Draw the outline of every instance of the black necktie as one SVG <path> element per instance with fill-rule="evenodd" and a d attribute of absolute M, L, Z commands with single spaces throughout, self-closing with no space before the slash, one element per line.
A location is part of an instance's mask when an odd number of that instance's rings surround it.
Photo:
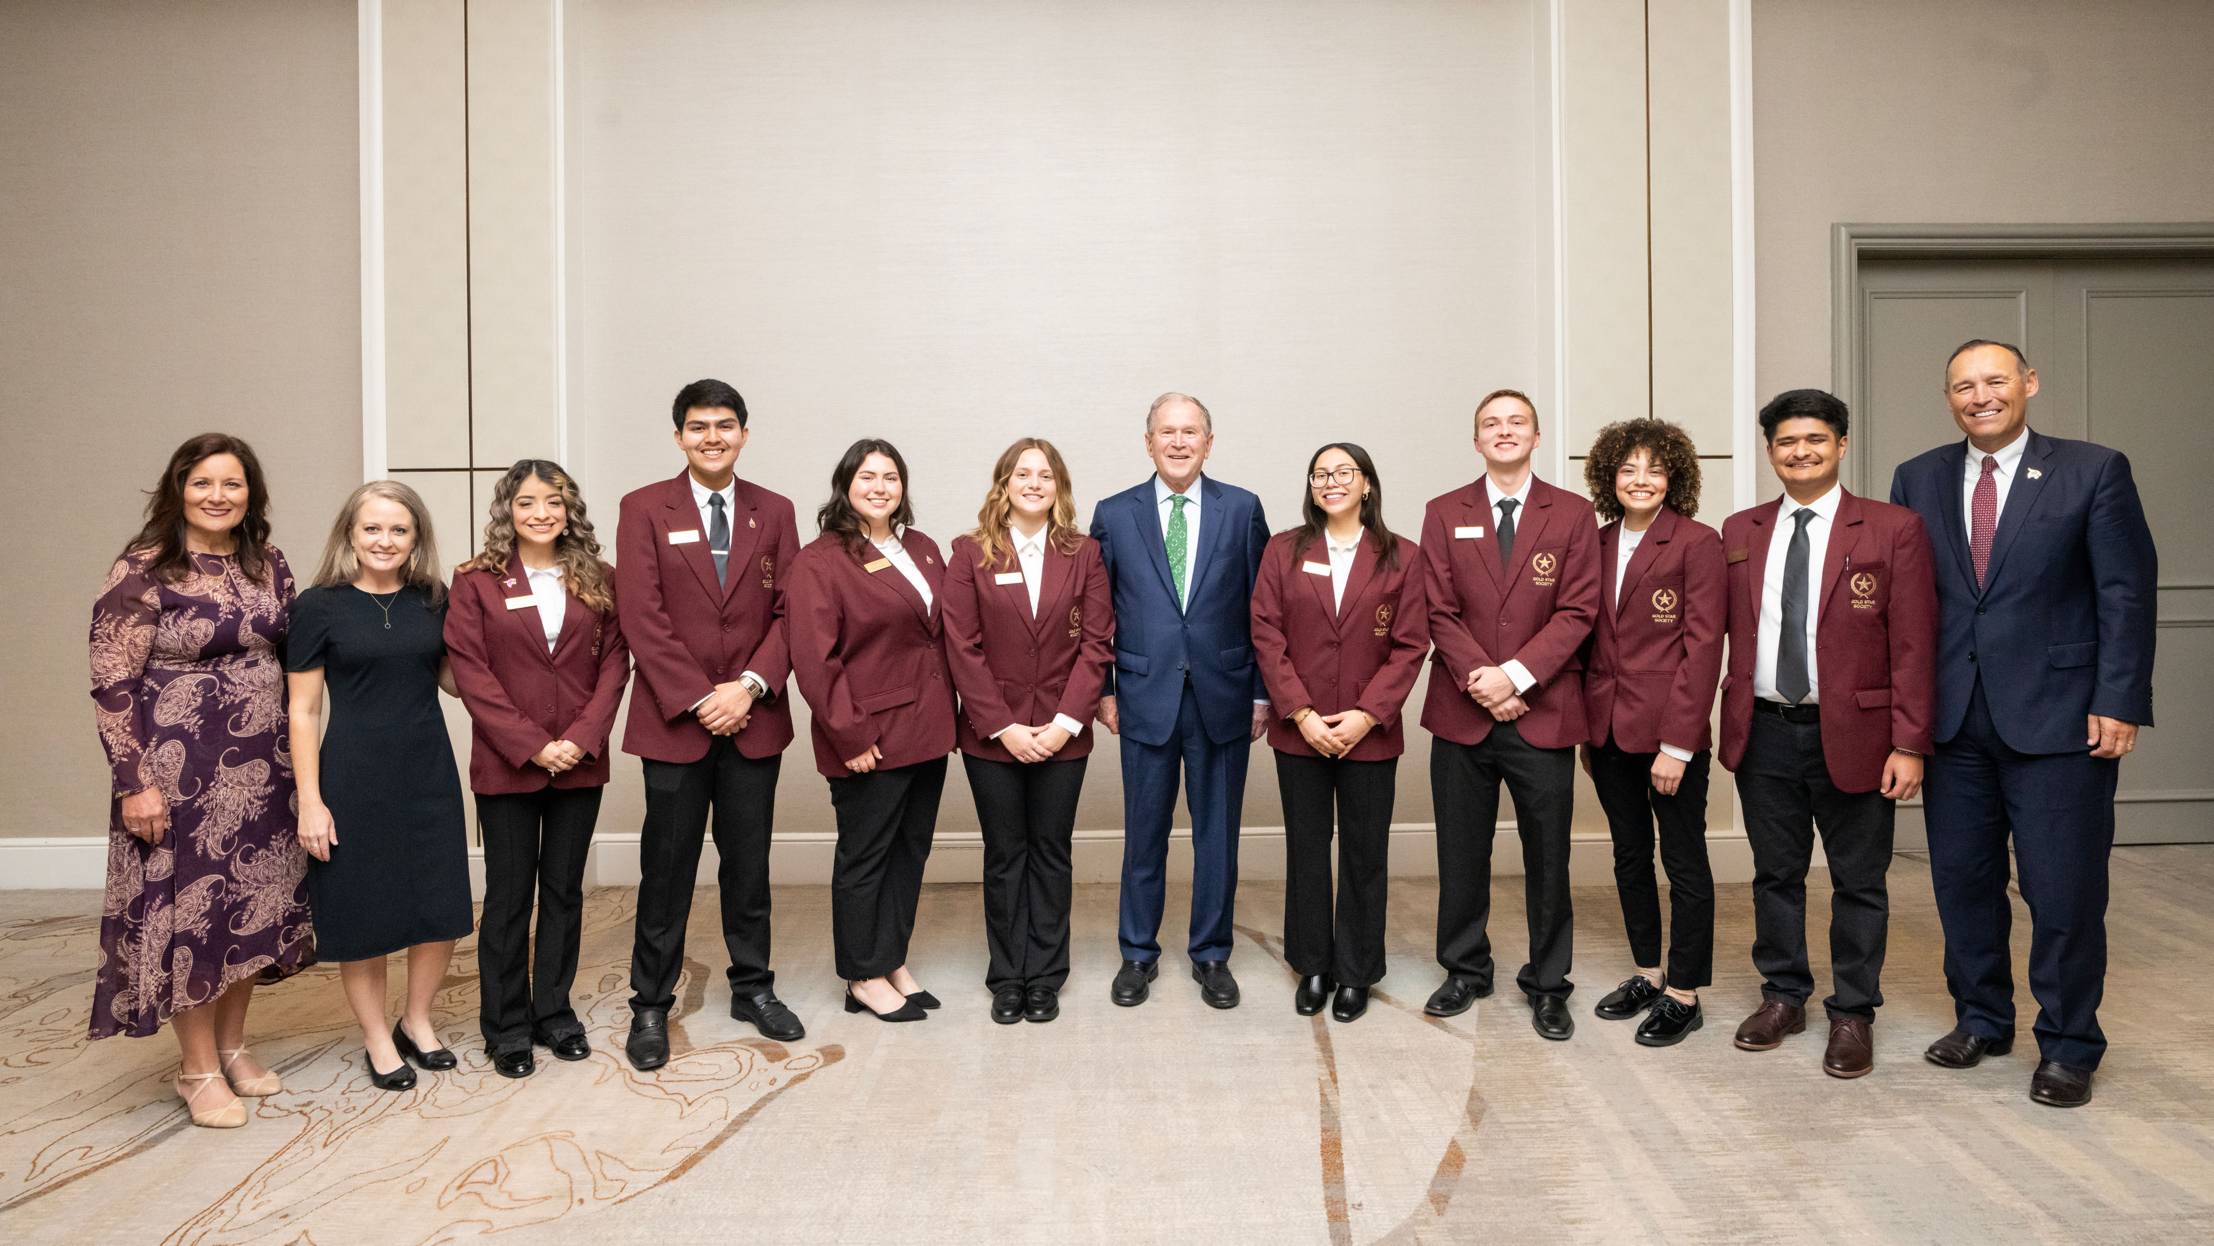
<path fill-rule="evenodd" d="M 1498 525 L 1498 536 L 1502 568 L 1512 568 L 1512 550 L 1515 534 L 1514 510 L 1520 505 L 1517 499 L 1507 498 L 1496 503 L 1502 515 Z"/>
<path fill-rule="evenodd" d="M 727 585 L 727 566 L 730 542 L 730 531 L 722 495 L 718 492 L 710 495 L 709 502 L 712 511 L 708 539 L 719 585 Z"/>
<path fill-rule="evenodd" d="M 1778 651 L 1777 690 L 1787 702 L 1798 704 L 1810 691 L 1806 634 L 1808 616 L 1810 543 L 1806 528 L 1816 513 L 1803 507 L 1791 516 L 1797 527 L 1790 538 L 1782 580 L 1782 620 Z"/>

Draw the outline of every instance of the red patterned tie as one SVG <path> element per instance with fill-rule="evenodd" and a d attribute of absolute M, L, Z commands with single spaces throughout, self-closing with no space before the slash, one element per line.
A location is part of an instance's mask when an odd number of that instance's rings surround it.
<path fill-rule="evenodd" d="M 1997 465 L 1995 457 L 1986 454 L 1982 460 L 1980 475 L 1973 491 L 1971 509 L 1970 542 L 1972 561 L 1979 589 L 1983 587 L 1996 526 L 1997 506 L 1995 473 Z"/>

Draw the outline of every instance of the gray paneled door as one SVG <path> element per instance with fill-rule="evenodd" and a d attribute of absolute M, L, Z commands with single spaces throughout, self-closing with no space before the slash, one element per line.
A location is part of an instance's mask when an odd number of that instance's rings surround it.
<path fill-rule="evenodd" d="M 2030 426 L 2048 434 L 2097 441 L 2129 455 L 2160 555 L 2155 711 L 2158 723 L 2122 767 L 2117 834 L 2123 843 L 2214 841 L 2214 601 L 2214 524 L 2209 524 L 2208 469 L 2214 453 L 2214 262 L 2203 260 L 1932 260 L 1864 260 L 1860 267 L 1858 391 L 1862 396 L 1846 469 L 1849 489 L 1884 498 L 1896 464 L 1936 444 L 1960 439 L 1941 394 L 1944 358 L 1958 342 L 1980 336 L 2021 344 L 2039 375 L 2042 390 L 2030 407 Z M 1923 842 L 1920 810 L 1900 818 L 1901 847 Z"/>

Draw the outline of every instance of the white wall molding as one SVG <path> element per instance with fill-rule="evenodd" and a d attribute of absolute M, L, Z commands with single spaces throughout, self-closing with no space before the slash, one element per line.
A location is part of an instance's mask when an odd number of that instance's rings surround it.
<path fill-rule="evenodd" d="M 384 478 L 388 465 L 386 368 L 383 79 L 383 0 L 360 0 L 358 4 L 361 370 L 363 480 Z"/>

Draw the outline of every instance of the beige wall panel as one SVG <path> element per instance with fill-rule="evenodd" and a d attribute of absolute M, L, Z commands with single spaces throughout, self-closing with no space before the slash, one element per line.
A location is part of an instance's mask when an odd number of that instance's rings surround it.
<path fill-rule="evenodd" d="M 422 496 L 430 512 L 431 526 L 439 548 L 441 579 L 450 584 L 454 567 L 467 559 L 473 546 L 469 538 L 471 527 L 470 481 L 466 472 L 392 472 L 388 478 L 410 485 Z M 471 737 L 470 719 L 458 698 L 441 695 L 440 700 L 454 754 L 465 787 Z M 473 844 L 475 837 L 475 813 L 473 801 L 465 800 L 465 816 Z"/>
<path fill-rule="evenodd" d="M 557 458 L 555 327 L 554 161 L 552 48 L 554 5 L 547 0 L 473 0 L 468 7 L 469 251 L 473 466 L 498 466 L 522 457 Z"/>
<path fill-rule="evenodd" d="M 1570 453 L 1582 453 L 1604 423 L 1646 415 L 1650 408 L 1645 89 L 1644 0 L 1581 0 L 1562 6 L 1562 117 L 1561 146 L 1565 264 L 1566 420 L 1552 425 L 1568 438 Z"/>
<path fill-rule="evenodd" d="M 348 0 L 290 4 L 17 4 L 0 7 L 0 426 L 12 451 L 12 588 L 0 597 L 0 630 L 9 643 L 8 712 L 0 728 L 0 837 L 105 834 L 110 780 L 89 709 L 86 641 L 91 602 L 114 556 L 138 527 L 148 491 L 182 439 L 211 429 L 237 433 L 255 446 L 267 473 L 275 540 L 302 575 L 311 572 L 330 509 L 359 476 L 360 425 L 355 4 Z"/>
<path fill-rule="evenodd" d="M 388 465 L 394 468 L 460 467 L 468 465 L 469 353 L 467 158 L 464 121 L 463 5 L 447 0 L 383 0 L 383 64 L 385 304 Z"/>
<path fill-rule="evenodd" d="M 1682 424 L 1706 454 L 1728 454 L 1733 423 L 1753 413 L 1731 411 L 1732 309 L 1731 149 L 1728 0 L 1652 0 L 1648 13 L 1651 129 L 1652 325 L 1653 415 Z M 1728 481 L 1728 462 L 1709 466 L 1717 481 Z M 1727 504 L 1726 488 L 1710 494 L 1710 503 Z"/>

